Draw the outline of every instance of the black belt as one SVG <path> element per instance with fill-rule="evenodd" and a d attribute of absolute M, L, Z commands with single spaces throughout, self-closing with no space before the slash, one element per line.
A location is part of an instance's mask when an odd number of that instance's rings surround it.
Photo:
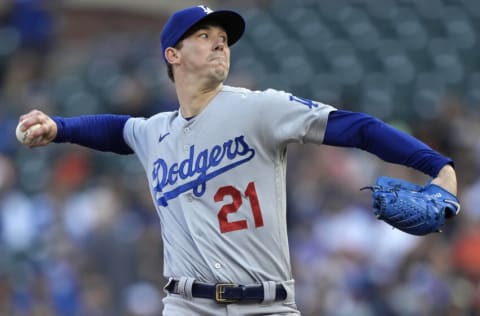
<path fill-rule="evenodd" d="M 224 283 L 210 284 L 198 282 L 194 282 L 192 286 L 192 297 L 212 299 L 219 303 L 225 303 L 246 302 L 251 301 L 260 302 L 264 300 L 264 289 L 263 285 L 241 285 L 229 283 Z M 281 285 L 277 283 L 275 291 L 275 301 L 285 300 L 287 296 L 285 288 Z M 166 289 L 169 293 L 180 294 L 178 290 L 178 280 L 173 280 L 167 285 Z"/>

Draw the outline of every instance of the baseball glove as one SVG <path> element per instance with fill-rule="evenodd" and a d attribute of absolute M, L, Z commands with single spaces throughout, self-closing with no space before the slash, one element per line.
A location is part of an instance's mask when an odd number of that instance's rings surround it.
<path fill-rule="evenodd" d="M 446 218 L 456 216 L 460 210 L 460 205 L 458 199 L 452 194 L 437 185 L 429 183 L 424 187 L 399 179 L 382 176 L 377 179 L 374 186 L 366 187 L 361 189 L 370 189 L 372 193 L 374 212 L 378 219 L 382 220 L 402 231 L 414 235 L 423 235 L 434 232 L 440 232 Z"/>

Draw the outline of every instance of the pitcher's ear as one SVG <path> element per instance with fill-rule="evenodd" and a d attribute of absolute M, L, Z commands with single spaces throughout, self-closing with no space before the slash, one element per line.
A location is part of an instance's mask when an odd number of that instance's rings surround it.
<path fill-rule="evenodd" d="M 172 47 L 169 47 L 165 49 L 165 58 L 170 64 L 174 64 L 178 59 L 179 56 L 178 51 L 178 50 Z"/>

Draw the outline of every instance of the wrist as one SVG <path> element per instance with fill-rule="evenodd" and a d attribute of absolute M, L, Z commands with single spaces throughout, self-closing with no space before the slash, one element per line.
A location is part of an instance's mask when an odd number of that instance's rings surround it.
<path fill-rule="evenodd" d="M 454 169 L 452 165 L 448 164 L 447 164 L 440 170 L 436 178 L 433 179 L 431 183 L 438 185 L 452 194 L 457 195 L 457 185 L 456 174 Z"/>

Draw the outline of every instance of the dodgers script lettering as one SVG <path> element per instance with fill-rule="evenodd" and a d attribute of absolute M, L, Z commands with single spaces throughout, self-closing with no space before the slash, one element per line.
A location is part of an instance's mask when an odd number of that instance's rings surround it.
<path fill-rule="evenodd" d="M 172 199 L 185 192 L 192 190 L 195 196 L 200 197 L 205 193 L 207 181 L 247 162 L 255 156 L 255 151 L 245 140 L 243 134 L 225 142 L 221 145 L 216 145 L 209 149 L 205 149 L 197 153 L 194 145 L 190 146 L 189 157 L 179 162 L 170 163 L 161 158 L 157 159 L 154 163 L 152 172 L 153 188 L 158 205 L 163 206 L 168 206 L 168 200 Z M 180 179 L 183 183 L 177 186 L 177 183 Z M 172 189 L 166 190 L 167 187 Z"/>

